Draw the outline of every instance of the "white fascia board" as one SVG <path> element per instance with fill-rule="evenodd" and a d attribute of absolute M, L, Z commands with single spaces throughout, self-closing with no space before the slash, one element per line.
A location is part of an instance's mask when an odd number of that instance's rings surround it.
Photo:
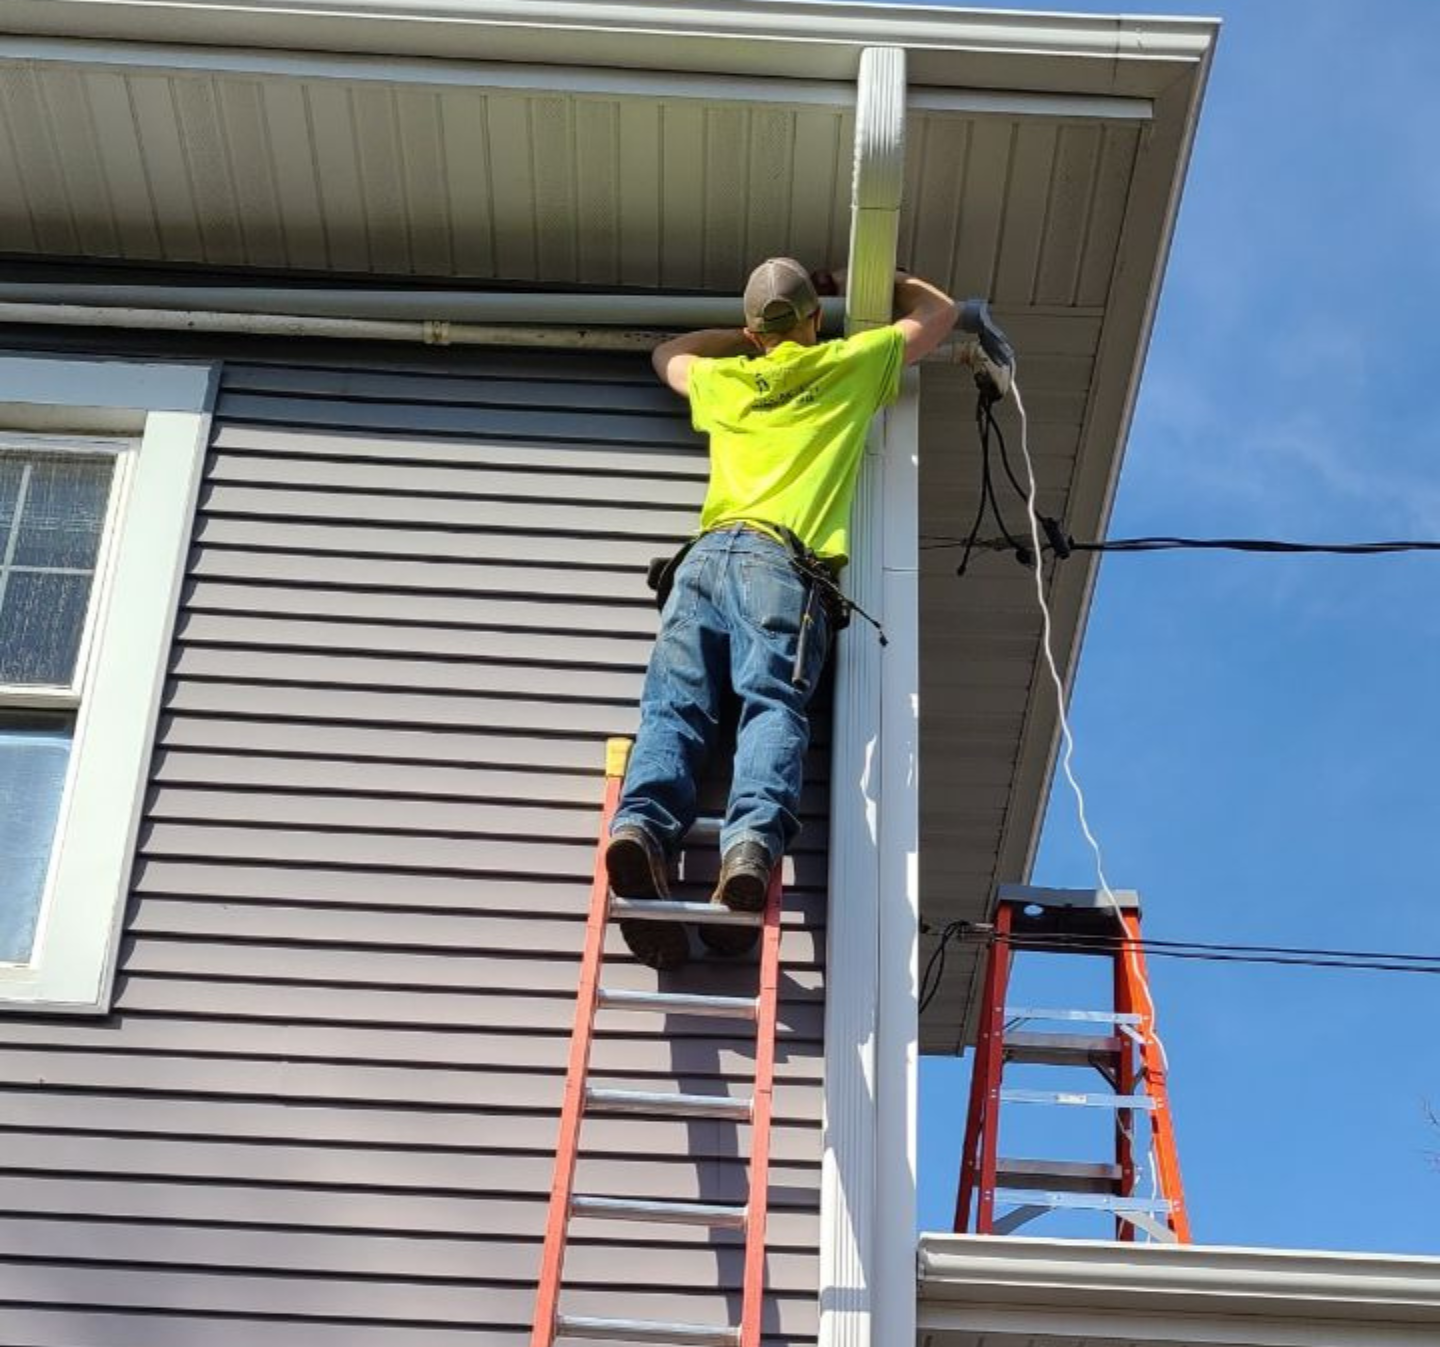
<path fill-rule="evenodd" d="M 265 0 L 0 0 L 0 30 L 8 34 L 330 52 L 608 66 L 822 80 L 853 80 L 863 48 L 878 45 L 902 46 L 916 54 L 915 83 L 964 87 L 1061 90 L 1145 97 L 1156 95 L 1211 48 L 1217 25 L 1212 20 L 1110 18 L 841 3 L 674 4 L 648 0 L 620 4 L 532 0 L 288 0 L 282 5 Z M 962 54 L 982 58 L 976 66 L 953 59 Z"/>
<path fill-rule="evenodd" d="M 400 59 L 365 54 L 209 47 L 194 45 L 118 43 L 85 38 L 0 35 L 0 59 L 74 67 L 115 69 L 133 73 L 288 78 L 542 94 L 559 93 L 606 98 L 643 97 L 741 103 L 762 102 L 770 106 L 852 108 L 854 101 L 853 81 L 754 77 L 724 74 L 690 74 L 570 64 L 510 63 L 414 57 Z M 1149 105 L 1142 100 L 1086 99 L 1075 103 L 1120 115 Z M 943 99 L 937 99 L 937 107 L 950 108 Z"/>
<path fill-rule="evenodd" d="M 1379 1347 L 1383 1344 L 1433 1343 L 1440 1335 L 1440 1259 L 1369 1254 L 1029 1239 L 927 1234 L 919 1242 L 919 1324 L 943 1343 L 946 1332 L 1012 1334 L 1112 1337 L 1166 1344 L 1234 1344 L 1249 1347 Z"/>
<path fill-rule="evenodd" d="M 0 35 L 0 60 L 75 68 L 121 70 L 129 73 L 286 78 L 480 90 L 606 98 L 627 97 L 692 100 L 714 103 L 763 103 L 771 107 L 853 107 L 855 92 L 852 80 L 642 71 L 593 66 L 385 57 L 355 54 L 107 42 L 84 38 Z M 1038 117 L 1075 122 L 1149 121 L 1153 112 L 1149 98 L 928 87 L 910 90 L 910 109 L 975 117 Z"/>

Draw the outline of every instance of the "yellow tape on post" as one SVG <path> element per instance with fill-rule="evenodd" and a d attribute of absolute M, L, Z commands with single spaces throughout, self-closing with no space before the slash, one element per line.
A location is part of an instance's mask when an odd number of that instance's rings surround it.
<path fill-rule="evenodd" d="M 624 778 L 629 757 L 634 741 L 623 737 L 608 738 L 606 745 L 606 777 Z"/>

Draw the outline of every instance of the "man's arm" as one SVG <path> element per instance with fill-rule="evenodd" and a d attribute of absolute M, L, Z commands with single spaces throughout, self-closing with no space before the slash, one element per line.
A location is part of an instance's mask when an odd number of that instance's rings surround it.
<path fill-rule="evenodd" d="M 935 285 L 903 272 L 896 272 L 893 304 L 896 317 L 892 325 L 902 332 L 905 342 L 905 365 L 916 363 L 942 343 L 959 318 L 959 306 Z M 848 278 L 847 271 L 814 273 L 821 294 L 844 294 Z"/>
<path fill-rule="evenodd" d="M 657 374 L 669 387 L 682 396 L 688 396 L 690 369 L 696 359 L 734 356 L 744 354 L 750 347 L 743 329 L 709 329 L 679 335 L 658 345 L 652 353 L 652 363 Z"/>
<path fill-rule="evenodd" d="M 894 294 L 894 303 L 897 316 L 893 324 L 903 334 L 905 343 L 904 361 L 907 366 L 918 362 L 940 345 L 954 327 L 959 315 L 959 308 L 952 299 L 937 287 L 917 277 L 898 271 Z"/>

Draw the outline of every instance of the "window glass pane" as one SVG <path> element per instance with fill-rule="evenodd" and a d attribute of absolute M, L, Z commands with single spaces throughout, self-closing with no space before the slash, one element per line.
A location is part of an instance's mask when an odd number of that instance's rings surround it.
<path fill-rule="evenodd" d="M 15 458 L 0 453 L 0 557 L 6 556 L 23 470 L 21 463 Z"/>
<path fill-rule="evenodd" d="M 40 685 L 67 685 L 72 681 L 87 610 L 91 579 L 89 575 L 36 572 L 11 572 L 0 614 L 0 683 Z"/>
<path fill-rule="evenodd" d="M 0 720 L 0 961 L 24 963 L 31 956 L 70 755 L 73 727 L 67 719 L 38 716 Z"/>
<path fill-rule="evenodd" d="M 56 454 L 33 459 L 12 564 L 18 567 L 71 568 L 93 569 L 103 526 L 113 462 Z"/>
<path fill-rule="evenodd" d="M 85 627 L 93 577 L 114 470 L 114 459 L 19 450 L 0 453 L 0 683 L 68 686 L 74 683 L 77 657 Z"/>

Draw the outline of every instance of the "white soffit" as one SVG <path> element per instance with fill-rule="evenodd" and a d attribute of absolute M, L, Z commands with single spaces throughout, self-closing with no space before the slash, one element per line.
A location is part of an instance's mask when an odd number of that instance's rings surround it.
<path fill-rule="evenodd" d="M 926 1234 L 919 1239 L 919 1347 L 1225 1347 L 1422 1347 L 1440 1340 L 1440 1259 L 1402 1256 Z"/>
<path fill-rule="evenodd" d="M 754 257 L 789 252 L 838 266 L 848 245 L 853 83 L 547 66 L 311 56 L 11 37 L 0 47 L 0 253 L 598 286 L 734 288 Z M 931 178 L 942 186 L 909 212 L 913 245 L 929 256 L 948 238 L 962 274 L 980 275 L 979 256 L 998 253 L 1004 178 L 1012 144 L 1022 169 L 1040 174 L 1052 161 L 1061 185 L 1052 235 L 1062 238 L 1079 215 L 1094 214 L 1097 238 L 1083 249 L 1102 266 L 1083 277 L 1090 292 L 1105 278 L 1119 212 L 1086 211 L 1091 175 L 1122 173 L 1151 110 L 1145 99 L 929 89 L 914 93 L 910 186 Z M 967 211 L 963 251 L 955 246 L 959 200 L 954 166 L 964 163 L 990 198 Z M 1067 273 L 1078 244 L 1060 245 L 1043 262 L 1050 277 Z M 951 258 L 925 257 L 948 276 Z"/>

